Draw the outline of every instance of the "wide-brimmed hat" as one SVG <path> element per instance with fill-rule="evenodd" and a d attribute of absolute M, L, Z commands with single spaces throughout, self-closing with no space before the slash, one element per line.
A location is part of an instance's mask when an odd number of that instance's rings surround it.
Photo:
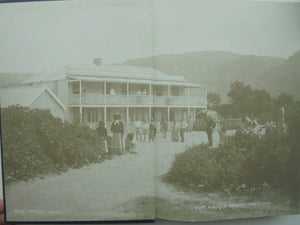
<path fill-rule="evenodd" d="M 121 116 L 119 113 L 117 113 L 113 115 L 113 119 L 118 120 L 122 117 Z"/>

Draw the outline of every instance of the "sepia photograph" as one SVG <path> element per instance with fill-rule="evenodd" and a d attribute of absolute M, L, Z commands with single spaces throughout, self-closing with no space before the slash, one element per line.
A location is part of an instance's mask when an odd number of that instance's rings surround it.
<path fill-rule="evenodd" d="M 151 221 L 157 219 L 180 221 L 208 221 L 299 214 L 300 174 L 300 1 L 262 0 L 68 0 L 60 1 L 0 2 L 0 70 L 1 144 L 3 191 L 6 223 L 32 222 Z"/>

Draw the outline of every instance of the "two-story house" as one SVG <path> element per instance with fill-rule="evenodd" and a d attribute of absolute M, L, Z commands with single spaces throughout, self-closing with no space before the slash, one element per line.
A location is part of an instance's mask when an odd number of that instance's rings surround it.
<path fill-rule="evenodd" d="M 183 76 L 172 76 L 150 68 L 120 65 L 101 65 L 101 59 L 96 58 L 93 64 L 82 65 L 78 64 L 71 64 L 55 72 L 40 74 L 32 77 L 24 82 L 23 85 L 37 86 L 46 84 L 49 88 L 66 107 L 65 116 L 66 121 L 76 122 L 87 124 L 92 128 L 96 128 L 99 121 L 103 120 L 109 128 L 113 115 L 118 112 L 121 115 L 127 131 L 133 130 L 133 125 L 135 121 L 144 121 L 153 118 L 159 127 L 161 121 L 168 121 L 169 128 L 173 121 L 177 121 L 186 120 L 190 117 L 195 118 L 196 112 L 200 109 L 206 109 L 207 105 L 206 96 L 206 88 L 198 84 L 186 82 Z M 200 89 L 199 96 L 190 96 L 191 89 Z"/>

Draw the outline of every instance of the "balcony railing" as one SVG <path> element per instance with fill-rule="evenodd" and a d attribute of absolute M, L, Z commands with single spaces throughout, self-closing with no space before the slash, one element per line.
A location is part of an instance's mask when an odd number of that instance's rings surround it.
<path fill-rule="evenodd" d="M 160 106 L 206 106 L 206 101 L 205 97 L 189 96 L 152 96 L 146 95 L 148 96 L 124 95 L 114 95 L 94 94 L 82 94 L 81 99 L 79 94 L 71 94 L 69 97 L 69 105 L 98 105 L 102 106 L 123 105 L 127 105 L 134 106 L 134 105 Z"/>

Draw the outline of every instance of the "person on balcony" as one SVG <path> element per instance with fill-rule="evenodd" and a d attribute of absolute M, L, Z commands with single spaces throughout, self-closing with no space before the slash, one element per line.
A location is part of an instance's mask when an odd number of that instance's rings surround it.
<path fill-rule="evenodd" d="M 121 154 L 123 151 L 123 141 L 124 127 L 122 121 L 120 121 L 121 117 L 117 112 L 113 117 L 114 121 L 112 122 L 111 129 L 112 133 L 113 131 L 112 140 L 112 152 L 114 153 Z"/>
<path fill-rule="evenodd" d="M 112 87 L 110 90 L 110 95 L 115 95 L 115 91 Z"/>
<path fill-rule="evenodd" d="M 147 93 L 146 89 L 144 89 L 142 94 L 145 96 L 147 95 Z"/>
<path fill-rule="evenodd" d="M 107 138 L 107 128 L 106 130 L 104 121 L 100 121 L 99 124 L 98 128 L 96 130 L 98 134 L 100 137 L 101 145 L 101 149 L 102 149 L 107 153 L 108 153 Z"/>

